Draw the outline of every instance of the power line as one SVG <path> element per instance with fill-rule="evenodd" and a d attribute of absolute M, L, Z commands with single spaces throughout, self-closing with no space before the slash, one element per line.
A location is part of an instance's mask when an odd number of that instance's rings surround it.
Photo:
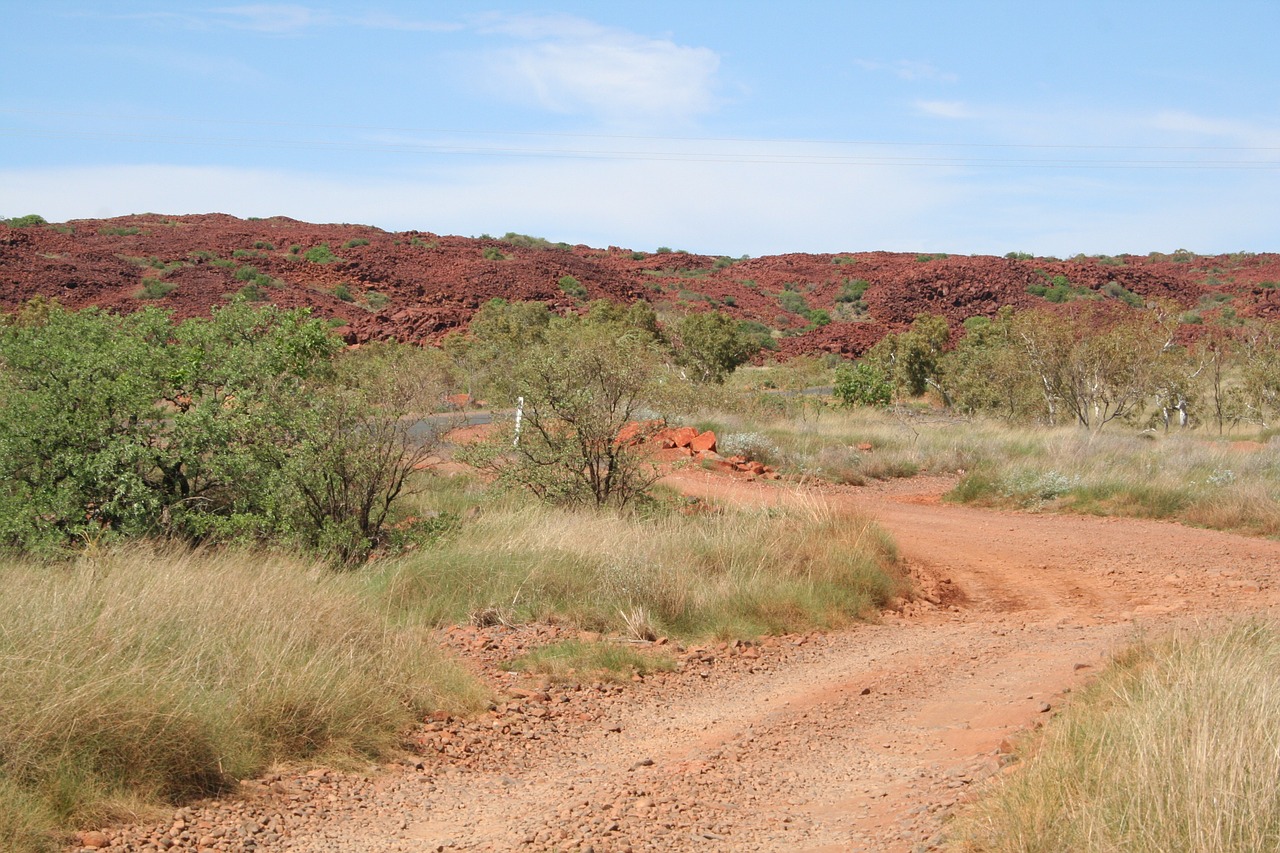
<path fill-rule="evenodd" d="M 1021 149 L 1034 150 L 1199 151 L 1280 152 L 1280 146 L 1133 145 L 1116 145 L 1089 143 L 992 143 L 834 139 L 787 139 L 725 136 L 686 136 L 590 133 L 548 131 L 405 127 L 356 124 L 291 122 L 256 119 L 228 119 L 191 116 L 95 113 L 41 110 L 0 107 L 0 114 L 89 119 L 104 121 L 179 123 L 295 128 L 391 133 L 410 133 L 497 137 L 510 136 L 675 142 L 710 142 L 752 144 L 797 144 L 881 147 L 961 148 Z"/>
<path fill-rule="evenodd" d="M 966 168 L 1135 169 L 1216 170 L 1264 171 L 1280 169 L 1280 161 L 1270 160 L 1092 158 L 897 156 L 886 154 L 850 155 L 825 155 L 791 152 L 778 154 L 733 152 L 653 151 L 623 149 L 554 148 L 464 145 L 453 143 L 391 143 L 233 137 L 205 137 L 93 131 L 0 129 L 0 137 L 48 138 L 136 144 L 180 145 L 189 147 L 368 152 L 415 155 L 444 155 L 624 161 L 679 162 L 717 164 Z"/>

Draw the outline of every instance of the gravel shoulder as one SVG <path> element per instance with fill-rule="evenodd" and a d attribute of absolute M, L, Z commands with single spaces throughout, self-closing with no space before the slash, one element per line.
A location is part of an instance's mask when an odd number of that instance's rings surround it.
<path fill-rule="evenodd" d="M 836 633 L 776 638 L 760 643 L 673 649 L 682 669 L 623 684 L 560 684 L 502 672 L 497 663 L 562 633 L 552 626 L 452 628 L 441 639 L 491 680 L 501 700 L 477 719 L 429 719 L 412 735 L 412 753 L 404 762 L 363 775 L 320 770 L 271 776 L 245 785 L 242 796 L 180 810 L 166 823 L 106 830 L 110 850 L 279 850 L 312 851 L 547 850 L 916 851 L 940 847 L 946 819 L 989 779 L 1011 771 L 1010 738 L 1042 723 L 1135 632 L 1222 615 L 1265 611 L 1276 606 L 1280 543 L 1155 522 L 999 512 L 940 504 L 949 480 L 921 478 L 864 490 L 752 482 L 686 468 L 666 481 L 688 494 L 741 503 L 770 504 L 821 499 L 872 516 L 893 535 L 917 586 L 917 597 L 872 623 Z"/>

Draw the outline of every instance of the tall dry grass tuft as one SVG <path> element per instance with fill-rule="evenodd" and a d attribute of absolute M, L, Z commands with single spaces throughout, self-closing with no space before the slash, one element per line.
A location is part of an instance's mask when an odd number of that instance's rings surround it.
<path fill-rule="evenodd" d="M 70 566 L 6 561 L 0 567 L 0 849 L 40 849 L 55 824 L 74 825 L 218 790 L 273 763 L 313 758 L 339 762 L 388 754 L 417 714 L 439 706 L 467 707 L 479 701 L 478 689 L 436 653 L 427 628 L 404 624 L 394 628 L 364 597 L 354 581 L 287 558 L 247 552 L 214 553 L 138 546 L 84 557 Z"/>
<path fill-rule="evenodd" d="M 374 581 L 375 593 L 403 613 L 439 622 L 464 618 L 467 613 L 493 609 L 512 619 L 566 619 L 591 630 L 634 632 L 635 613 L 643 613 L 646 630 L 682 635 L 750 636 L 840 624 L 860 616 L 899 591 L 902 583 L 894 568 L 894 547 L 885 535 L 866 520 L 839 514 L 818 502 L 803 509 L 726 511 L 690 517 L 675 512 L 652 518 L 559 510 L 537 505 L 496 507 L 481 515 L 459 536 L 422 555 L 413 555 L 389 565 Z"/>
<path fill-rule="evenodd" d="M 953 835 L 969 851 L 1088 851 L 1242 853 L 1280 849 L 1280 647 L 1280 628 L 1273 622 L 1247 621 L 1178 635 L 1163 641 L 1142 643 L 1121 656 L 1030 748 L 1025 768 L 1000 783 L 961 820 Z"/>

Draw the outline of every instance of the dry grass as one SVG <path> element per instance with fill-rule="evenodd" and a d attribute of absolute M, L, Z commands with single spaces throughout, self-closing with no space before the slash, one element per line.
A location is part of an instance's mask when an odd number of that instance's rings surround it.
<path fill-rule="evenodd" d="M 374 593 L 411 618 L 445 623 L 482 610 L 494 610 L 512 620 L 566 620 L 586 629 L 634 634 L 659 632 L 679 636 L 745 637 L 848 623 L 900 591 L 892 544 L 882 532 L 864 520 L 839 514 L 816 502 L 805 509 L 782 511 L 728 510 L 689 517 L 672 511 L 648 518 L 606 513 L 573 512 L 534 505 L 494 506 L 468 525 L 463 533 L 425 554 L 410 556 L 386 567 L 372 582 Z"/>
<path fill-rule="evenodd" d="M 950 499 L 982 505 L 1175 520 L 1198 526 L 1264 536 L 1280 536 L 1280 460 L 1274 442 L 1265 446 L 1232 443 L 1201 432 L 1159 434 L 1126 432 L 1122 425 L 1098 434 L 1072 427 L 1021 427 L 979 418 L 961 418 L 928 411 L 882 411 L 862 410 L 829 410 L 807 419 L 768 417 L 755 421 L 744 415 L 712 415 L 698 422 L 701 427 L 734 433 L 759 432 L 778 446 L 784 469 L 838 483 L 860 485 L 873 480 L 927 474 L 961 474 L 961 479 Z"/>
<path fill-rule="evenodd" d="M 1081 851 L 1244 853 L 1280 848 L 1280 653 L 1280 630 L 1275 623 L 1252 621 L 1178 635 L 1165 641 L 1142 643 L 1124 655 L 1027 749 L 1026 767 L 1000 783 L 963 818 L 952 834 L 963 850 L 1025 853 Z"/>
<path fill-rule="evenodd" d="M 217 791 L 275 763 L 310 759 L 338 763 L 389 754 L 418 714 L 436 707 L 471 708 L 481 699 L 478 687 L 436 653 L 427 629 L 406 623 L 394 628 L 361 594 L 353 579 L 281 557 L 232 552 L 215 554 L 139 546 L 84 557 L 72 565 L 5 562 L 0 572 L 0 850 L 38 850 L 49 846 L 53 831 Z"/>
<path fill-rule="evenodd" d="M 674 658 L 663 650 L 643 652 L 629 646 L 607 641 L 591 642 L 579 640 L 568 640 L 538 648 L 508 664 L 512 670 L 544 674 L 554 679 L 576 679 L 586 677 L 611 681 L 628 681 L 634 674 L 645 675 L 657 671 L 672 671 L 676 666 Z"/>

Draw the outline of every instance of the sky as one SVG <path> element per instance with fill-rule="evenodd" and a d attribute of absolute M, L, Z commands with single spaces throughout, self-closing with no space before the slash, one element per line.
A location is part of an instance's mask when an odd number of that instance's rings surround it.
<path fill-rule="evenodd" d="M 0 54 L 7 72 L 0 100 L 0 218 L 37 213 L 52 221 L 142 213 L 274 216 L 471 236 L 516 232 L 569 243 L 651 250 L 661 246 L 727 256 L 877 250 L 980 254 L 1280 251 L 1280 3 L 1095 0 L 1068 2 L 768 2 L 704 0 L 476 4 L 397 0 L 231 4 L 149 0 L 0 0 Z"/>

